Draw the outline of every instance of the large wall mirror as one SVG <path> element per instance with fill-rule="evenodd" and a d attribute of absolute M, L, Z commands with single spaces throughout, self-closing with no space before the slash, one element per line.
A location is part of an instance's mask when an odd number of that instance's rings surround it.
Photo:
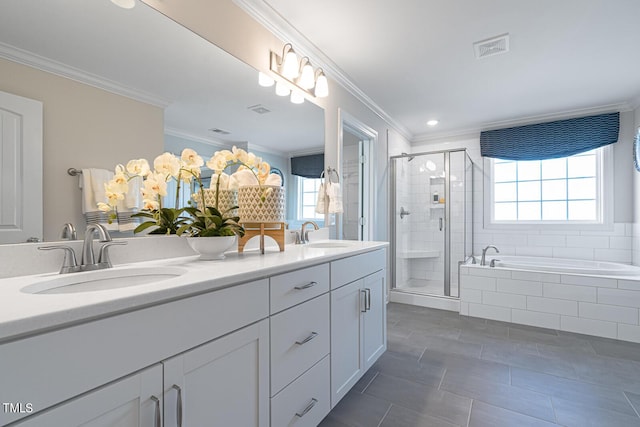
<path fill-rule="evenodd" d="M 157 136 L 162 141 L 133 140 L 128 146 L 138 143 L 158 148 L 149 151 L 159 155 L 162 149 L 178 153 L 185 147 L 193 148 L 206 158 L 222 148 L 238 145 L 257 153 L 283 172 L 288 195 L 287 220 L 296 221 L 299 213 L 297 180 L 290 174 L 289 157 L 320 152 L 324 150 L 324 110 L 308 100 L 302 104 L 292 104 L 288 97 L 277 97 L 273 88 L 260 87 L 256 70 L 141 2 L 131 10 L 122 9 L 108 0 L 3 0 L 0 4 L 0 64 L 16 63 L 77 81 L 160 108 L 164 115 Z M 81 214 L 77 178 L 65 175 L 68 168 L 102 167 L 107 168 L 131 158 L 130 154 L 114 155 L 106 130 L 97 126 L 94 134 L 86 134 L 77 149 L 70 150 L 64 158 L 53 155 L 67 148 L 63 141 L 51 140 L 64 138 L 65 130 L 56 129 L 60 138 L 48 137 L 48 126 L 56 126 L 47 116 L 48 109 L 58 108 L 45 100 L 44 163 L 44 190 L 52 180 L 61 182 L 55 189 L 69 198 L 67 203 L 45 202 L 44 237 L 55 241 L 59 229 L 65 222 L 75 220 L 79 229 L 85 229 Z M 122 139 L 122 124 L 116 121 L 110 124 L 114 140 Z M 119 105 L 105 102 L 101 109 L 123 110 Z M 0 91 L 12 92 L 12 86 L 5 87 L 3 75 L 0 79 Z M 66 123 L 66 132 L 73 134 L 74 123 Z M 31 91 L 28 97 L 39 99 L 38 92 Z M 143 122 L 147 116 L 127 117 Z M 83 125 L 92 118 L 82 117 Z M 27 82 L 24 87 L 38 87 Z M 53 214 L 57 219 L 47 222 Z M 79 98 L 75 104 L 86 101 Z M 110 161 L 98 161 L 104 157 Z"/>

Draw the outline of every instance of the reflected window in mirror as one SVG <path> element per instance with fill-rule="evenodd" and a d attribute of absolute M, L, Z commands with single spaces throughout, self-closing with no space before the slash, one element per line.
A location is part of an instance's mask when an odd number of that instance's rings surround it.
<path fill-rule="evenodd" d="M 297 177 L 298 181 L 298 187 L 299 191 L 298 196 L 299 203 L 298 204 L 298 220 L 312 220 L 316 221 L 324 219 L 324 215 L 316 212 L 316 206 L 321 183 L 323 181 L 319 178 L 311 178 Z"/>

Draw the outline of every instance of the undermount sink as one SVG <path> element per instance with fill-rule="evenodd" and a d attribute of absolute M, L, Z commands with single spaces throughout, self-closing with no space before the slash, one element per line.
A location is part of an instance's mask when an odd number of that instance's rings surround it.
<path fill-rule="evenodd" d="M 155 267 L 116 268 L 61 275 L 51 279 L 32 284 L 22 288 L 22 292 L 33 294 L 61 294 L 100 291 L 136 286 L 158 282 L 180 276 L 186 273 L 186 269 L 175 267 Z"/>
<path fill-rule="evenodd" d="M 310 243 L 306 245 L 306 247 L 313 248 L 344 248 L 352 246 L 354 243 L 339 241 L 323 241 L 325 242 L 320 242 Z"/>

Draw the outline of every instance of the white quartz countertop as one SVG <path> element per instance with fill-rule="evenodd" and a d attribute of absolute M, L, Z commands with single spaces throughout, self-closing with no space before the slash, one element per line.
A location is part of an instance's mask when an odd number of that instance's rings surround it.
<path fill-rule="evenodd" d="M 287 245 L 284 252 L 269 248 L 263 256 L 256 250 L 247 251 L 243 254 L 228 253 L 226 259 L 218 261 L 201 261 L 192 256 L 116 265 L 115 270 L 140 267 L 176 267 L 183 270 L 184 274 L 153 283 L 105 290 L 60 294 L 37 294 L 25 292 L 24 287 L 37 287 L 40 283 L 63 276 L 56 273 L 49 273 L 0 279 L 0 343 L 6 341 L 149 306 L 254 280 L 387 247 L 387 242 L 365 242 L 349 241 L 345 247 L 316 247 L 304 245 Z"/>

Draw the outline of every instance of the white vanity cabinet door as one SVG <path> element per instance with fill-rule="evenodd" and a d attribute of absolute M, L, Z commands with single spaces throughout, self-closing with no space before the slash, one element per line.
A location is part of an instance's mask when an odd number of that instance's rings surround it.
<path fill-rule="evenodd" d="M 331 404 L 333 408 L 352 387 L 365 372 L 363 364 L 362 349 L 363 319 L 360 311 L 364 308 L 363 280 L 358 280 L 331 292 Z"/>
<path fill-rule="evenodd" d="M 380 270 L 363 278 L 331 291 L 331 402 L 333 408 L 386 350 L 386 309 L 385 300 L 386 288 L 385 284 L 386 270 Z"/>
<path fill-rule="evenodd" d="M 14 425 L 22 427 L 46 427 L 59 426 L 72 427 L 76 426 L 89 427 L 162 427 L 162 364 L 157 364 L 140 372 L 71 400 L 25 419 Z"/>
<path fill-rule="evenodd" d="M 269 321 L 266 319 L 163 362 L 164 366 L 164 427 L 181 426 L 185 427 L 226 426 L 267 427 L 269 423 Z M 182 423 L 178 422 L 181 415 Z"/>
<path fill-rule="evenodd" d="M 386 349 L 387 336 L 386 335 L 386 306 L 385 302 L 386 290 L 386 271 L 382 270 L 364 278 L 364 282 L 365 298 L 367 298 L 367 310 L 362 314 L 364 321 L 363 347 L 364 367 L 365 371 L 369 369 L 382 354 Z"/>

